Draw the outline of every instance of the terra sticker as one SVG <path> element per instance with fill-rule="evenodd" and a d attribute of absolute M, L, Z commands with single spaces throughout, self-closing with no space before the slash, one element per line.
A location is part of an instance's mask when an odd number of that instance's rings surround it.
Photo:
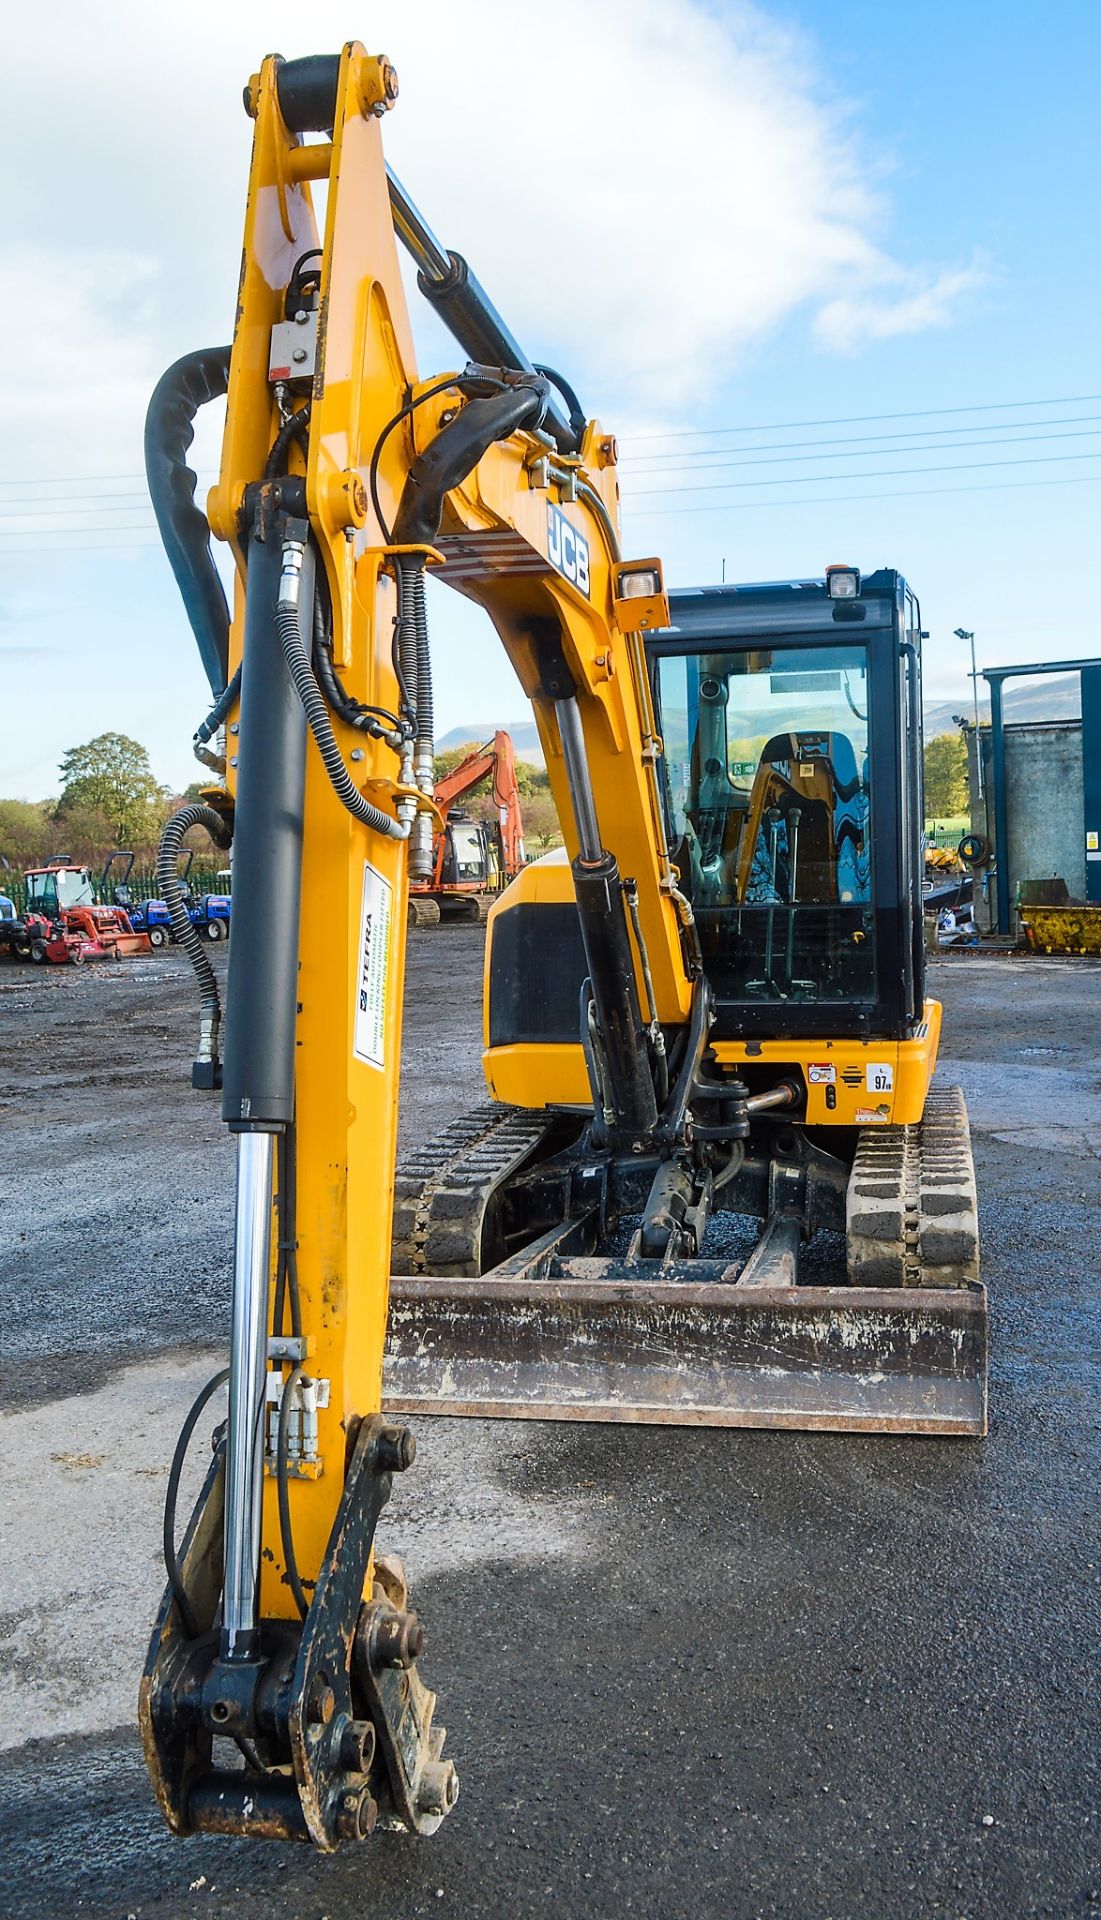
<path fill-rule="evenodd" d="M 363 881 L 359 945 L 359 961 L 355 986 L 353 1053 L 356 1058 L 378 1069 L 385 1067 L 385 1042 L 392 921 L 393 890 L 389 882 L 369 864 L 365 863 Z"/>

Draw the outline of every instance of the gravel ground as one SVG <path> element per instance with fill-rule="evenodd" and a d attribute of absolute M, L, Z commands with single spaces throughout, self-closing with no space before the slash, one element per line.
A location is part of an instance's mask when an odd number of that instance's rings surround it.
<path fill-rule="evenodd" d="M 276 1920 L 587 1914 L 821 1920 L 1100 1915 L 1098 1647 L 1101 1606 L 1098 1161 L 1101 1156 L 1101 969 L 1088 963 L 955 955 L 934 963 L 933 985 L 947 1005 L 942 1075 L 964 1085 L 973 1116 L 993 1319 L 992 1430 L 987 1442 L 422 1421 L 418 1462 L 388 1510 L 385 1544 L 406 1553 L 463 1790 L 457 1811 L 431 1843 L 385 1837 L 330 1861 L 293 1848 L 167 1836 L 154 1815 L 132 1717 L 137 1678 L 160 1583 L 157 1546 L 164 1468 L 182 1412 L 226 1332 L 231 1159 L 214 1108 L 186 1086 L 194 1017 L 183 960 L 175 954 L 94 970 L 0 971 L 0 1305 L 6 1337 L 0 1476 L 5 1712 L 0 1721 L 1 1916 L 268 1916 Z M 444 928 L 411 940 L 403 1125 L 435 1125 L 478 1096 L 480 932 Z"/>

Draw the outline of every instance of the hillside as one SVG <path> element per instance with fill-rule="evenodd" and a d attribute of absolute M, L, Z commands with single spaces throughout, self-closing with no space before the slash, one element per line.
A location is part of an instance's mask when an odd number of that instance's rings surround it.
<path fill-rule="evenodd" d="M 1005 688 L 1003 706 L 1004 717 L 1009 722 L 1073 719 L 1080 718 L 1080 686 L 1078 674 L 1061 676 L 1051 680 L 1032 680 L 1010 681 Z M 927 700 L 924 710 L 924 731 L 926 739 L 954 730 L 953 714 L 962 714 L 970 718 L 973 711 L 970 693 L 948 700 Z M 980 701 L 980 717 L 983 722 L 990 722 L 989 699 Z"/>
<path fill-rule="evenodd" d="M 536 726 L 529 717 L 522 720 L 491 719 L 487 721 L 462 723 L 435 739 L 436 752 L 444 752 L 463 745 L 480 743 L 491 740 L 494 733 L 499 728 L 509 732 L 517 758 L 539 766 L 544 765 L 544 757 Z"/>
<path fill-rule="evenodd" d="M 1004 700 L 1005 718 L 1012 722 L 1080 718 L 1079 676 L 1063 675 L 1049 681 L 1024 680 L 1007 684 Z M 544 758 L 536 727 L 530 718 L 510 720 L 469 721 L 453 728 L 435 741 L 437 751 L 445 751 L 461 745 L 489 740 L 499 726 L 510 733 L 517 758 L 542 767 Z M 927 700 L 924 711 L 924 729 L 926 740 L 954 730 L 953 714 L 971 715 L 970 695 L 962 693 L 953 699 Z M 989 701 L 979 703 L 982 721 L 989 722 Z"/>

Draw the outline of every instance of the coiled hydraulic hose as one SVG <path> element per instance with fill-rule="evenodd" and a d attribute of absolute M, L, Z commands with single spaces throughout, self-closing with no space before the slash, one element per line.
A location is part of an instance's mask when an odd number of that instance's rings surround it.
<path fill-rule="evenodd" d="M 428 742 L 430 748 L 433 737 L 434 709 L 425 581 L 425 556 L 420 553 L 398 555 L 399 615 L 401 626 L 399 649 L 402 658 L 403 676 L 415 691 L 413 702 L 416 719 L 416 736 L 418 743 Z"/>
<path fill-rule="evenodd" d="M 204 802 L 191 802 L 178 809 L 170 818 L 162 835 L 157 858 L 157 886 L 168 908 L 174 937 L 184 949 L 198 980 L 200 995 L 200 1037 L 193 1075 L 196 1084 L 215 1086 L 220 1055 L 221 1009 L 217 981 L 203 941 L 187 912 L 177 868 L 183 838 L 192 827 L 203 826 L 221 849 L 229 847 L 231 836 L 223 818 Z"/>
<path fill-rule="evenodd" d="M 223 724 L 240 693 L 242 674 L 242 669 L 240 664 L 210 712 L 196 730 L 193 741 L 197 744 L 206 744 Z"/>
<path fill-rule="evenodd" d="M 325 703 L 301 637 L 299 618 L 299 586 L 304 548 L 303 542 L 291 539 L 283 545 L 283 568 L 275 614 L 276 628 L 287 665 L 334 792 L 344 807 L 356 818 L 377 833 L 396 839 L 408 838 L 408 823 L 396 820 L 361 796 L 349 775 L 329 721 Z"/>

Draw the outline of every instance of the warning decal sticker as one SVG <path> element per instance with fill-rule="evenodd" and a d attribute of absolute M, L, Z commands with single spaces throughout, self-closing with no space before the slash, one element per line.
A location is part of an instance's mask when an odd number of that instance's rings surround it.
<path fill-rule="evenodd" d="M 868 1091 L 878 1093 L 894 1091 L 894 1070 L 892 1064 L 868 1062 L 866 1066 L 866 1086 Z"/>
<path fill-rule="evenodd" d="M 356 1058 L 380 1070 L 384 1068 L 390 955 L 393 917 L 393 890 L 389 882 L 369 864 L 365 863 L 364 870 L 354 1011 L 353 1053 Z"/>
<path fill-rule="evenodd" d="M 836 1084 L 837 1075 L 835 1066 L 831 1063 L 810 1063 L 807 1070 L 809 1083 L 831 1085 Z"/>

